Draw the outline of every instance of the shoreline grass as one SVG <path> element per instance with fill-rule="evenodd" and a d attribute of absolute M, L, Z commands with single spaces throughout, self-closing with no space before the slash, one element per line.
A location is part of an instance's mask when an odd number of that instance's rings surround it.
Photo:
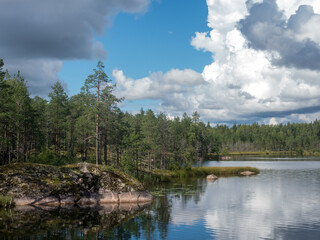
<path fill-rule="evenodd" d="M 10 208 L 14 205 L 13 204 L 12 196 L 8 195 L 0 195 L 0 208 Z"/>
<path fill-rule="evenodd" d="M 226 177 L 241 176 L 240 173 L 246 171 L 251 171 L 257 174 L 261 173 L 260 172 L 259 169 L 252 167 L 192 167 L 194 168 L 190 168 L 175 170 L 154 170 L 152 173 L 153 176 L 157 176 L 161 178 L 161 181 L 169 181 L 172 179 L 180 178 L 195 177 L 205 177 L 208 175 L 213 174 L 219 177 Z"/>
<path fill-rule="evenodd" d="M 255 151 L 249 152 L 245 151 L 233 152 L 228 152 L 227 156 L 244 156 L 248 155 L 261 156 L 320 156 L 320 152 L 315 151 L 311 151 L 304 150 L 300 151 Z"/>

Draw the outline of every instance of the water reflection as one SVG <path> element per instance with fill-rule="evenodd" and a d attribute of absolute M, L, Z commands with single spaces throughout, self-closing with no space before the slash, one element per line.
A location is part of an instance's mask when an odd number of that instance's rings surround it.
<path fill-rule="evenodd" d="M 104 239 L 104 231 L 111 229 L 123 222 L 131 218 L 138 212 L 143 210 L 148 205 L 138 204 L 107 204 L 105 205 L 75 207 L 71 207 L 29 206 L 17 207 L 12 210 L 2 210 L 0 213 L 0 239 L 16 239 L 23 236 L 26 239 L 40 239 L 44 238 L 49 239 Z"/>
<path fill-rule="evenodd" d="M 114 211 L 109 207 L 99 206 L 91 208 L 84 208 L 68 209 L 64 208 L 52 209 L 44 209 L 16 210 L 12 213 L 0 213 L 0 239 L 15 238 L 21 234 L 29 236 L 33 239 L 144 239 L 262 239 L 320 239 L 320 162 L 273 162 L 258 161 L 254 162 L 237 162 L 233 165 L 252 165 L 262 169 L 258 176 L 244 177 L 221 178 L 214 182 L 208 182 L 204 179 L 190 179 L 172 184 L 153 186 L 151 190 L 157 196 L 151 205 L 137 208 L 131 206 L 122 208 L 115 206 Z M 229 162 L 210 162 L 206 165 L 227 164 L 233 163 Z"/>
<path fill-rule="evenodd" d="M 306 172 L 302 175 L 299 170 L 285 171 L 270 171 L 266 170 L 259 176 L 252 178 L 246 178 L 220 179 L 217 189 L 208 189 L 208 195 L 215 195 L 214 201 L 208 202 L 204 202 L 202 206 L 207 206 L 209 210 L 205 216 L 207 227 L 212 229 L 216 229 L 218 233 L 219 239 L 257 239 L 261 238 L 270 239 L 302 239 L 293 237 L 289 238 L 281 238 L 283 237 L 278 230 L 280 225 L 287 233 L 293 230 L 299 232 L 308 232 L 312 235 L 317 235 L 319 240 L 320 234 L 320 208 L 318 202 L 320 198 L 319 185 L 320 175 L 318 170 Z"/>

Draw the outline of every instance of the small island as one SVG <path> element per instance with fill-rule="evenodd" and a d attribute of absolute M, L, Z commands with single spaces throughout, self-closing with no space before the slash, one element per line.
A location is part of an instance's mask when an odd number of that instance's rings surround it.
<path fill-rule="evenodd" d="M 115 169 L 108 167 L 86 163 L 81 163 L 59 167 L 40 164 L 16 163 L 18 164 L 11 164 L 0 167 L 0 195 L 13 197 L 13 205 L 82 205 L 108 203 L 144 203 L 153 201 L 153 197 L 143 186 L 139 181 Z"/>

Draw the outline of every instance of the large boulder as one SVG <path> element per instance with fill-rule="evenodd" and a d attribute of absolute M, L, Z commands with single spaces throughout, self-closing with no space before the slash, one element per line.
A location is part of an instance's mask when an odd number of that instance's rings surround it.
<path fill-rule="evenodd" d="M 117 170 L 87 163 L 83 163 L 61 167 L 57 167 L 38 164 L 20 164 L 12 164 L 0 167 L 0 195 L 11 195 L 14 199 L 15 205 L 66 205 L 75 204 L 82 205 L 106 203 L 118 203 L 122 202 L 131 203 L 150 202 L 154 198 L 149 192 L 145 190 L 142 184 L 135 179 Z"/>

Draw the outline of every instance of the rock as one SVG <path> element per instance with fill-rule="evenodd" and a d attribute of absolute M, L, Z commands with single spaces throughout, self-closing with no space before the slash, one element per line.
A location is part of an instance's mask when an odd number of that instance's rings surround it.
<path fill-rule="evenodd" d="M 80 166 L 80 171 L 84 173 L 89 173 L 89 171 L 87 167 L 88 165 L 88 163 L 84 162 L 82 163 L 78 163 L 79 168 Z"/>
<path fill-rule="evenodd" d="M 59 205 L 59 199 L 53 196 L 47 196 L 45 197 L 26 197 L 14 198 L 15 205 L 19 206 L 28 205 Z"/>
<path fill-rule="evenodd" d="M 97 196 L 91 195 L 87 197 L 83 197 L 79 199 L 81 200 L 77 201 L 77 204 L 81 205 L 85 205 L 98 204 L 99 202 L 99 200 Z"/>
<path fill-rule="evenodd" d="M 118 193 L 110 191 L 106 192 L 104 192 L 101 196 L 99 202 L 100 203 L 117 203 L 119 202 L 119 198 Z"/>
<path fill-rule="evenodd" d="M 137 202 L 139 197 L 139 193 L 135 192 L 121 192 L 119 195 L 119 199 L 120 203 L 124 203 Z"/>
<path fill-rule="evenodd" d="M 149 202 L 153 200 L 153 196 L 145 190 L 141 183 L 135 179 L 119 171 L 112 170 L 112 172 L 107 170 L 102 166 L 97 166 L 92 164 L 84 163 L 61 167 L 57 167 L 38 164 L 31 164 L 19 163 L 0 166 L 0 179 L 6 179 L 6 181 L 0 181 L 0 195 L 4 195 L 8 194 L 12 196 L 16 205 L 72 205 L 77 204 L 82 205 L 108 203 L 138 203 Z"/>
<path fill-rule="evenodd" d="M 25 197 L 19 197 L 21 198 L 16 198 L 14 199 L 16 207 L 17 206 L 31 205 L 35 200 L 36 199 Z"/>
<path fill-rule="evenodd" d="M 240 172 L 240 175 L 247 176 L 256 175 L 256 173 L 254 172 L 248 171 L 247 171 Z"/>
<path fill-rule="evenodd" d="M 60 203 L 58 198 L 53 196 L 48 196 L 43 198 L 37 199 L 36 200 L 33 204 L 34 205 L 59 205 Z"/>
<path fill-rule="evenodd" d="M 152 193 L 151 195 L 148 191 L 143 191 L 145 192 L 141 192 L 140 191 L 139 196 L 137 200 L 137 202 L 142 203 L 144 203 L 151 202 L 153 199 Z"/>
<path fill-rule="evenodd" d="M 208 175 L 206 179 L 209 181 L 214 181 L 218 179 L 218 177 L 213 174 L 209 174 L 211 175 Z"/>
<path fill-rule="evenodd" d="M 75 197 L 71 195 L 66 195 L 68 196 L 60 196 L 60 205 L 73 205 L 76 201 L 75 202 Z"/>

